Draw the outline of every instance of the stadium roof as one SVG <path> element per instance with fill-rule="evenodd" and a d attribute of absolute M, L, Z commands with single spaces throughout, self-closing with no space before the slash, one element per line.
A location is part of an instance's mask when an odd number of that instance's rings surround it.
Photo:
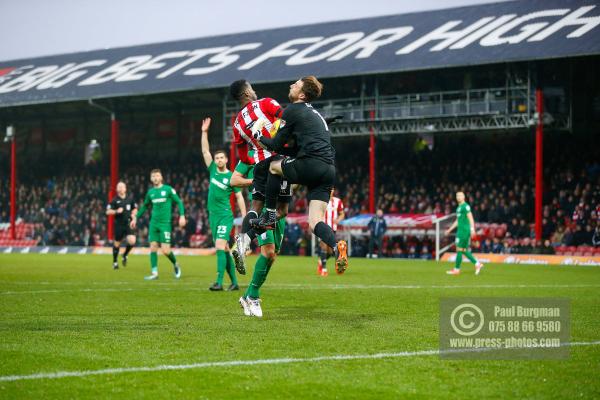
<path fill-rule="evenodd" d="M 228 86 L 231 81 L 242 78 L 255 82 L 290 81 L 310 73 L 323 78 L 446 67 L 600 54 L 600 11 L 597 0 L 527 0 L 474 6 L 444 10 L 325 23 L 163 43 L 4 62 L 0 62 L 0 107 L 101 98 L 185 91 Z"/>

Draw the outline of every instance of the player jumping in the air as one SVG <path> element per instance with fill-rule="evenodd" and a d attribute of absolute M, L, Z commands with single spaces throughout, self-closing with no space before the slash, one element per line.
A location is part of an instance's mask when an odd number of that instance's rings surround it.
<path fill-rule="evenodd" d="M 260 228 L 273 229 L 277 219 L 276 202 L 282 177 L 290 183 L 298 183 L 308 187 L 309 214 L 309 225 L 312 232 L 336 252 L 336 271 L 341 275 L 348 267 L 347 244 L 344 240 L 336 241 L 334 230 L 324 222 L 328 202 L 335 178 L 334 150 L 331 144 L 331 135 L 326 121 L 310 103 L 320 97 L 323 86 L 313 75 L 302 78 L 290 85 L 289 98 L 292 104 L 286 108 L 282 116 L 279 130 L 274 138 L 264 136 L 260 130 L 253 133 L 254 138 L 259 140 L 265 147 L 274 151 L 280 151 L 293 137 L 297 145 L 297 154 L 295 158 L 288 157 L 270 162 L 265 199 L 266 210 L 259 219 L 252 220 L 251 224 Z"/>
<path fill-rule="evenodd" d="M 225 151 L 219 150 L 214 153 L 214 160 L 209 147 L 208 132 L 211 122 L 211 118 L 205 118 L 202 122 L 201 145 L 203 160 L 208 169 L 210 179 L 207 205 L 209 213 L 209 221 L 213 240 L 215 244 L 217 257 L 217 280 L 209 289 L 213 291 L 222 291 L 224 274 L 226 270 L 231 280 L 231 284 L 227 290 L 239 290 L 234 263 L 228 247 L 228 241 L 234 220 L 234 216 L 231 208 L 230 199 L 231 192 L 235 193 L 237 203 L 242 215 L 246 215 L 246 208 L 243 196 L 239 188 L 231 186 L 231 180 L 232 172 L 227 169 L 227 157 Z"/>
<path fill-rule="evenodd" d="M 249 221 L 258 217 L 264 206 L 265 189 L 270 161 L 283 157 L 267 150 L 252 136 L 252 130 L 259 130 L 265 137 L 270 137 L 271 132 L 276 132 L 279 120 L 283 112 L 281 107 L 277 101 L 271 98 L 265 98 L 259 99 L 249 82 L 243 79 L 233 82 L 230 86 L 230 94 L 239 104 L 241 108 L 233 122 L 233 129 L 234 141 L 238 148 L 238 156 L 241 161 L 248 165 L 254 164 L 254 172 L 251 209 L 243 219 L 241 233 L 236 236 L 236 248 L 233 252 L 237 271 L 245 275 L 245 254 L 251 242 L 261 231 L 257 232 L 251 228 Z M 291 187 L 286 181 L 282 181 L 275 200 L 279 218 L 286 217 L 291 196 Z M 252 151 L 252 158 L 248 155 Z M 260 126 L 254 125 L 260 122 Z"/>
<path fill-rule="evenodd" d="M 332 228 L 335 234 L 337 231 L 337 226 L 345 217 L 344 206 L 342 200 L 339 198 L 334 196 L 334 189 L 332 189 L 330 198 L 325 215 L 325 223 Z M 331 255 L 333 255 L 332 249 L 326 244 L 320 240 L 319 245 L 319 256 L 317 274 L 323 276 L 328 276 L 327 261 Z"/>
<path fill-rule="evenodd" d="M 173 265 L 175 278 L 179 279 L 181 276 L 181 269 L 170 247 L 172 226 L 171 222 L 172 206 L 173 200 L 177 204 L 179 212 L 179 226 L 183 228 L 186 224 L 185 214 L 183 202 L 172 187 L 163 183 L 162 172 L 158 169 L 153 169 L 150 176 L 153 187 L 148 190 L 143 203 L 137 214 L 132 216 L 130 227 L 135 230 L 137 219 L 142 215 L 151 204 L 152 208 L 149 229 L 150 255 L 151 275 L 145 277 L 146 280 L 154 280 L 158 279 L 158 257 L 157 253 L 159 246 L 166 257 L 170 260 Z"/>
<path fill-rule="evenodd" d="M 475 223 L 470 206 L 465 200 L 465 194 L 462 192 L 457 192 L 456 195 L 458 206 L 456 210 L 457 218 L 451 226 L 446 230 L 445 234 L 448 235 L 458 226 L 455 242 L 456 246 L 456 260 L 455 267 L 451 270 L 445 271 L 451 275 L 456 275 L 460 274 L 460 269 L 463 253 L 475 266 L 475 275 L 479 274 L 484 265 L 476 259 L 469 250 L 471 238 L 475 233 Z"/>
<path fill-rule="evenodd" d="M 122 264 L 125 268 L 127 264 L 127 258 L 129 253 L 136 242 L 136 238 L 129 225 L 133 214 L 137 213 L 137 205 L 131 197 L 127 195 L 127 188 L 125 183 L 121 181 L 117 183 L 116 190 L 117 194 L 107 206 L 106 215 L 114 215 L 114 229 L 113 252 L 113 269 L 118 269 L 118 256 L 121 242 L 126 238 L 127 239 L 125 251 L 122 257 Z"/>
<path fill-rule="evenodd" d="M 266 280 L 268 274 L 280 250 L 285 231 L 285 218 L 281 218 L 277 222 L 275 230 L 269 230 L 264 232 L 258 236 L 258 241 L 261 251 L 254 268 L 252 279 L 244 295 L 240 297 L 239 302 L 244 311 L 244 315 L 251 316 L 262 317 L 262 312 L 260 295 L 259 290 Z M 240 161 L 239 162 L 232 176 L 231 182 L 232 186 L 245 187 L 249 187 L 252 183 L 254 166 Z M 252 196 L 251 192 L 248 196 Z"/>

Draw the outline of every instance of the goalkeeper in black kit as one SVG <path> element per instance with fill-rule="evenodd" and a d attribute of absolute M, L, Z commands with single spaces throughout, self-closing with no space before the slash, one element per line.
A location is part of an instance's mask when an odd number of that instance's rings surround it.
<path fill-rule="evenodd" d="M 297 153 L 295 157 L 287 157 L 271 162 L 266 186 L 265 203 L 266 209 L 258 219 L 254 219 L 251 223 L 259 229 L 273 229 L 277 220 L 276 204 L 282 177 L 290 183 L 304 185 L 308 188 L 309 214 L 309 225 L 312 232 L 335 251 L 336 259 L 336 272 L 341 275 L 348 268 L 347 244 L 344 240 L 336 241 L 334 231 L 324 222 L 326 209 L 334 183 L 336 172 L 334 163 L 335 152 L 331 144 L 331 135 L 326 121 L 317 110 L 309 103 L 321 96 L 323 86 L 313 75 L 302 78 L 290 85 L 289 98 L 292 103 L 284 110 L 278 131 L 272 139 L 262 136 L 260 130 L 253 131 L 255 138 L 259 140 L 264 147 L 280 153 L 286 143 L 295 142 Z"/>

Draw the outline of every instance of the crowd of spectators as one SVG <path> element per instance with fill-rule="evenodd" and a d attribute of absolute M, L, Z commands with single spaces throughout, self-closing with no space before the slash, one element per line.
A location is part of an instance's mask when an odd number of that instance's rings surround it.
<path fill-rule="evenodd" d="M 413 148 L 414 138 L 392 137 L 378 139 L 376 152 L 377 186 L 377 206 L 385 213 L 452 213 L 456 206 L 453 194 L 460 189 L 465 192 L 477 222 L 505 223 L 508 229 L 500 235 L 492 235 L 473 242 L 474 251 L 494 253 L 529 253 L 552 254 L 556 246 L 600 245 L 600 161 L 597 156 L 597 147 L 590 146 L 586 137 L 578 141 L 561 135 L 546 141 L 544 174 L 545 178 L 542 241 L 534 241 L 534 151 L 532 139 L 526 134 L 479 135 L 451 135 L 437 139 L 432 150 Z M 74 168 L 66 164 L 60 169 L 61 159 L 36 160 L 35 168 L 21 168 L 18 189 L 18 218 L 35 225 L 34 239 L 41 245 L 76 245 L 90 246 L 106 244 L 106 220 L 105 211 L 109 182 L 106 165 Z M 206 209 L 208 182 L 206 169 L 199 163 L 199 156 L 182 161 L 164 160 L 158 163 L 163 169 L 164 181 L 176 189 L 184 201 L 189 224 L 183 229 L 173 228 L 174 246 L 188 247 L 192 237 L 199 238 L 192 245 L 206 247 L 212 246 Z M 337 193 L 344 201 L 347 218 L 368 212 L 368 143 L 362 138 L 336 140 L 337 162 Z M 382 244 L 382 257 L 431 258 L 432 248 L 431 237 L 386 237 Z M 137 162 L 123 165 L 121 177 L 128 185 L 129 194 L 140 203 L 149 185 L 149 171 L 153 166 Z M 287 254 L 310 254 L 310 236 L 298 226 L 289 224 L 283 251 Z M 0 176 L 0 222 L 8 222 L 8 173 Z M 300 189 L 295 195 L 290 212 L 304 213 L 307 209 L 306 189 Z M 364 255 L 368 253 L 368 243 L 358 237 L 353 243 L 353 254 Z M 138 235 L 140 246 L 147 243 L 147 216 L 140 221 Z"/>

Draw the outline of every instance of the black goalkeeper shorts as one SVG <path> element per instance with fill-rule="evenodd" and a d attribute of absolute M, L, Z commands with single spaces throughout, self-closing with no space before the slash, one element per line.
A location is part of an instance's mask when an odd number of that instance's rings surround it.
<path fill-rule="evenodd" d="M 284 157 L 280 155 L 275 155 L 261 161 L 254 166 L 254 174 L 253 183 L 252 198 L 261 201 L 265 201 L 266 185 L 269 172 L 269 168 L 271 161 L 276 161 Z M 292 190 L 291 185 L 287 180 L 283 179 L 281 184 L 281 188 L 278 197 L 278 202 L 290 204 L 292 197 Z"/>
<path fill-rule="evenodd" d="M 307 198 L 309 201 L 314 200 L 329 202 L 330 196 L 334 185 L 336 173 L 335 166 L 315 158 L 300 158 L 300 159 L 285 157 L 282 164 L 283 177 L 293 184 L 300 184 L 308 187 L 308 192 Z"/>

